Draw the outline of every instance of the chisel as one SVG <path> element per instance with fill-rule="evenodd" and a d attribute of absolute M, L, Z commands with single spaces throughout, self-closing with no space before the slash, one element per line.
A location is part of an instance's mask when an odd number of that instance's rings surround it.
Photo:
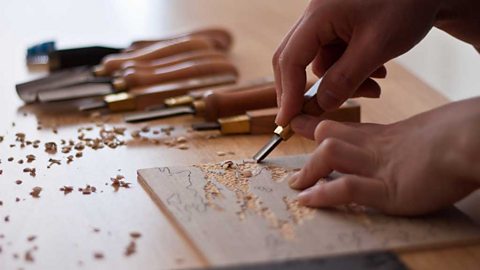
<path fill-rule="evenodd" d="M 212 42 L 205 38 L 194 37 L 196 38 L 186 38 L 168 43 L 157 44 L 129 53 L 111 55 L 104 59 L 103 64 L 95 68 L 85 67 L 80 67 L 55 73 L 39 79 L 16 85 L 17 92 L 21 99 L 28 103 L 34 102 L 39 99 L 39 93 L 49 91 L 64 92 L 57 95 L 60 97 L 68 97 L 70 92 L 75 92 L 71 94 L 77 98 L 86 96 L 99 95 L 104 95 L 106 90 L 111 91 L 108 87 L 113 77 L 105 76 L 116 70 L 114 68 L 120 68 L 123 63 L 129 61 L 146 61 L 166 57 L 191 51 L 195 51 L 212 49 Z M 91 89 L 85 90 L 86 94 L 82 96 L 82 85 Z M 107 89 L 98 86 L 106 83 Z"/>
<path fill-rule="evenodd" d="M 166 98 L 187 93 L 189 90 L 194 89 L 225 84 L 235 83 L 237 76 L 237 74 L 227 73 L 205 77 L 201 77 L 188 79 L 154 86 L 132 89 L 128 92 L 107 95 L 100 100 L 80 107 L 79 110 L 83 111 L 107 108 L 112 112 L 116 112 L 136 110 L 144 110 L 149 107 L 162 103 Z"/>
<path fill-rule="evenodd" d="M 121 75 L 121 71 L 129 68 L 133 68 L 137 70 L 150 70 L 181 63 L 182 62 L 207 59 L 214 60 L 212 59 L 227 60 L 227 55 L 223 52 L 211 49 L 203 50 L 187 52 L 149 61 L 128 61 L 122 64 L 120 71 L 116 71 Z"/>
<path fill-rule="evenodd" d="M 200 100 L 194 101 L 191 106 L 183 106 L 168 108 L 156 111 L 156 118 L 162 118 L 185 114 L 192 114 L 198 116 L 203 117 L 208 121 L 213 121 L 222 117 L 231 116 L 245 113 L 246 111 L 272 107 L 276 105 L 275 85 L 265 86 L 246 90 L 226 92 L 214 92 L 206 96 Z M 131 122 L 145 121 L 145 115 L 141 113 L 127 115 L 124 121 Z"/>
<path fill-rule="evenodd" d="M 193 129 L 198 131 L 219 130 L 223 135 L 238 134 L 267 134 L 272 132 L 276 126 L 274 121 L 278 112 L 278 108 L 269 108 L 257 110 L 247 111 L 246 114 L 222 118 L 220 118 L 215 122 L 210 122 L 196 123 L 192 125 Z M 343 122 L 360 122 L 361 115 L 361 111 L 359 103 L 349 100 L 336 110 L 324 114 L 321 116 L 325 119 Z"/>
<path fill-rule="evenodd" d="M 149 71 L 139 71 L 132 69 L 127 69 L 121 77 L 117 78 L 111 83 L 106 82 L 102 83 L 95 83 L 74 85 L 69 87 L 69 91 L 58 91 L 58 89 L 38 93 L 38 99 L 43 102 L 47 102 L 71 99 L 76 99 L 85 97 L 111 94 L 129 89 L 159 84 L 178 80 L 203 76 L 229 73 L 237 75 L 237 70 L 233 64 L 227 61 L 221 60 L 200 60 L 196 61 L 186 62 Z"/>
<path fill-rule="evenodd" d="M 286 127 L 278 126 L 275 128 L 273 136 L 268 143 L 261 148 L 253 157 L 256 162 L 260 162 L 266 158 L 281 142 L 289 139 L 294 133 L 289 124 Z M 302 110 L 303 113 L 320 116 L 324 113 L 324 111 L 312 105 L 314 101 L 316 103 L 315 96 L 322 79 L 319 79 L 304 95 L 304 104 Z"/>
<path fill-rule="evenodd" d="M 183 106 L 194 106 L 194 101 L 202 99 L 208 95 L 217 92 L 227 92 L 238 91 L 268 86 L 273 86 L 274 82 L 273 77 L 263 77 L 260 78 L 233 85 L 208 87 L 196 89 L 190 91 L 186 94 L 165 99 L 163 103 L 155 104 L 154 106 L 148 107 L 145 111 L 127 114 L 125 117 L 128 121 L 132 121 L 136 122 L 147 121 L 166 117 L 166 112 L 162 109 Z M 173 109 L 171 116 L 180 114 L 186 111 L 190 112 L 191 108 Z"/>
<path fill-rule="evenodd" d="M 210 28 L 199 29 L 189 32 L 179 34 L 164 38 L 151 40 L 140 40 L 133 42 L 129 47 L 124 50 L 125 52 L 129 52 L 143 48 L 151 45 L 157 43 L 165 42 L 169 42 L 173 40 L 181 39 L 187 37 L 206 37 L 210 39 L 213 43 L 215 48 L 222 51 L 228 51 L 231 47 L 233 42 L 233 38 L 230 32 L 224 28 L 212 27 L 208 27 Z"/>
<path fill-rule="evenodd" d="M 245 90 L 247 89 L 266 86 L 273 85 L 274 81 L 273 77 L 262 77 L 243 82 L 235 85 L 204 89 L 198 89 L 190 91 L 187 95 L 183 95 L 169 98 L 164 101 L 164 107 L 174 107 L 181 106 L 192 105 L 195 100 L 199 100 L 212 93 L 217 92 L 224 92 Z"/>

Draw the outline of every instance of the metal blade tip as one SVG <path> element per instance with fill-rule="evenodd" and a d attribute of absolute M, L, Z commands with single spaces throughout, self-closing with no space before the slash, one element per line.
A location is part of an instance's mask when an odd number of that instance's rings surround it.
<path fill-rule="evenodd" d="M 282 139 L 279 135 L 275 134 L 273 136 L 268 143 L 263 146 L 253 157 L 254 160 L 258 163 L 262 162 L 280 143 L 282 140 Z"/>

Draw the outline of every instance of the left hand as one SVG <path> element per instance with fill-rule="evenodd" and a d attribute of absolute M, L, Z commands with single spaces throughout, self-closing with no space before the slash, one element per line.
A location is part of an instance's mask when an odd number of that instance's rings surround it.
<path fill-rule="evenodd" d="M 304 136 L 315 139 L 318 146 L 305 166 L 289 180 L 291 187 L 297 189 L 307 189 L 299 194 L 299 202 L 307 206 L 320 207 L 334 206 L 353 202 L 378 209 L 388 214 L 401 215 L 418 215 L 438 210 L 456 202 L 475 190 L 480 186 L 480 97 L 450 104 L 396 123 L 387 125 L 373 124 L 341 123 L 330 121 L 321 121 L 317 118 L 305 115 L 295 117 L 291 124 L 295 132 Z M 326 177 L 334 170 L 344 174 L 340 178 L 326 183 L 316 184 L 320 178 Z"/>

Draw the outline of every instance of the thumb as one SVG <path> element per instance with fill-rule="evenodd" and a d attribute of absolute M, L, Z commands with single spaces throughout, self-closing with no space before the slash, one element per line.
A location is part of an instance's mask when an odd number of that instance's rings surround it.
<path fill-rule="evenodd" d="M 318 90 L 317 95 L 318 104 L 324 110 L 329 111 L 337 108 L 349 98 L 354 96 L 355 93 L 365 80 L 383 64 L 382 60 L 383 58 L 382 51 L 376 48 L 376 46 L 371 44 L 373 39 L 364 37 L 360 40 L 357 40 L 353 37 L 343 55 L 328 69 Z"/>

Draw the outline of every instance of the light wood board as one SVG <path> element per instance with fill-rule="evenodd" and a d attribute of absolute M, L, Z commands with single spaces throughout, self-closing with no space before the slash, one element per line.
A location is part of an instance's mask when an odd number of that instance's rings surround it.
<path fill-rule="evenodd" d="M 248 161 L 237 161 L 231 166 L 217 164 L 182 167 L 168 167 L 138 170 L 139 181 L 166 215 L 170 217 L 180 231 L 209 265 L 219 265 L 315 256 L 328 256 L 376 250 L 395 250 L 437 246 L 476 241 L 480 236 L 480 229 L 456 209 L 452 208 L 435 215 L 419 218 L 402 218 L 385 216 L 363 207 L 351 206 L 327 210 L 315 210 L 298 206 L 294 201 L 297 191 L 291 190 L 284 180 L 295 170 L 301 167 L 307 156 L 293 156 L 273 159 L 261 165 Z"/>

